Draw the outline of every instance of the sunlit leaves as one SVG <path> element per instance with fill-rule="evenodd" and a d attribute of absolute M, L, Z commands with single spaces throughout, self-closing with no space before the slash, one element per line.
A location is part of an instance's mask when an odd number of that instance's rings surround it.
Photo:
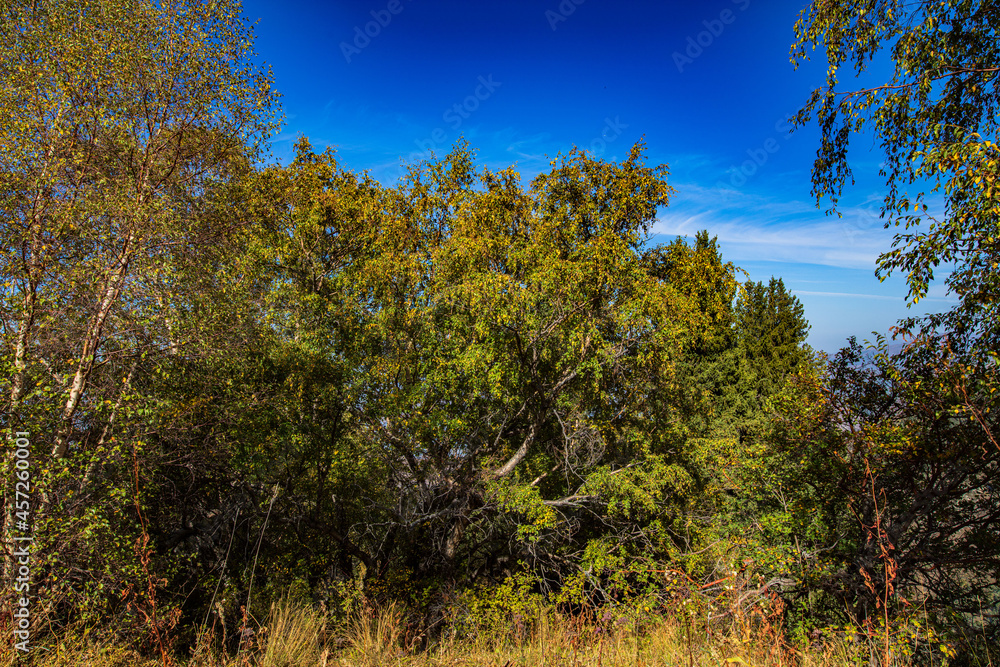
<path fill-rule="evenodd" d="M 834 208 L 851 173 L 846 154 L 852 134 L 869 130 L 879 142 L 886 158 L 882 171 L 889 185 L 882 211 L 887 225 L 906 228 L 895 236 L 894 248 L 879 259 L 880 278 L 898 270 L 907 276 L 911 304 L 925 297 L 936 276 L 961 303 L 948 314 L 905 323 L 910 328 L 922 325 L 962 338 L 981 356 L 994 349 L 998 338 L 996 300 L 998 283 L 996 238 L 998 229 L 996 140 L 1000 125 L 1000 55 L 997 8 L 993 3 L 974 0 L 908 3 L 897 1 L 850 0 L 812 3 L 801 15 L 791 56 L 796 63 L 807 58 L 806 48 L 824 48 L 829 69 L 825 87 L 817 89 L 796 120 L 801 126 L 814 116 L 822 131 L 821 145 L 813 171 L 813 192 L 819 197 L 830 196 Z M 850 62 L 857 73 L 872 71 L 889 61 L 893 75 L 885 83 L 859 90 L 839 79 L 839 68 Z"/>
<path fill-rule="evenodd" d="M 352 501 L 350 514 L 382 526 L 350 538 L 377 563 L 416 558 L 408 549 L 433 543 L 414 576 L 438 576 L 458 566 L 490 569 L 482 559 L 521 556 L 527 551 L 552 550 L 548 566 L 568 575 L 563 557 L 591 535 L 590 522 L 602 516 L 608 530 L 629 532 L 633 551 L 643 545 L 662 550 L 670 539 L 664 529 L 702 488 L 704 462 L 682 448 L 682 422 L 689 412 L 674 368 L 686 348 L 723 323 L 716 310 L 729 308 L 735 288 L 732 265 L 718 266 L 715 246 L 684 259 L 685 278 L 657 273 L 644 252 L 649 226 L 671 193 L 664 167 L 646 167 L 641 144 L 621 163 L 604 163 L 575 151 L 557 161 L 525 189 L 517 172 L 478 170 L 467 146 L 460 144 L 442 160 L 416 165 L 396 188 L 385 188 L 341 170 L 332 154 L 315 155 L 304 141 L 292 166 L 272 173 L 288 205 L 266 247 L 274 266 L 269 320 L 279 345 L 340 369 L 326 379 L 349 417 L 337 438 L 358 448 L 366 462 L 336 461 L 333 475 L 352 485 L 364 506 Z M 335 472 L 342 465 L 383 471 L 368 477 Z M 399 552 L 384 535 L 396 535 Z"/>

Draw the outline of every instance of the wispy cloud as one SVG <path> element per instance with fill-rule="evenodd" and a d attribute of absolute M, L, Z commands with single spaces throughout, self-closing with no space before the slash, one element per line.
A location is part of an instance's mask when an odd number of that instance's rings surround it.
<path fill-rule="evenodd" d="M 809 221 L 771 224 L 762 223 L 759 219 L 744 217 L 733 218 L 715 213 L 705 213 L 692 216 L 674 216 L 667 214 L 661 217 L 654 226 L 652 232 L 667 235 L 693 236 L 700 229 L 706 229 L 714 236 L 718 237 L 727 258 L 738 261 L 745 260 L 819 264 L 854 269 L 874 268 L 877 257 L 886 248 L 885 237 L 881 234 L 862 233 L 849 237 L 842 221 L 828 222 Z"/>
<path fill-rule="evenodd" d="M 885 300 L 898 302 L 900 297 L 896 296 L 836 292 L 815 291 L 801 290 L 794 290 L 795 295 L 803 295 L 814 296 L 844 298 L 842 297 L 865 299 L 870 299 Z"/>
<path fill-rule="evenodd" d="M 691 236 L 703 228 L 719 238 L 725 257 L 737 261 L 744 260 L 818 264 L 851 269 L 873 269 L 878 256 L 890 247 L 892 234 L 883 228 L 877 216 L 877 207 L 870 205 L 842 209 L 843 218 L 826 216 L 811 203 L 799 200 L 781 200 L 764 195 L 723 187 L 707 187 L 689 183 L 677 184 L 678 194 L 667 210 L 659 217 L 652 230 L 655 234 Z"/>
<path fill-rule="evenodd" d="M 551 141 L 551 136 L 548 132 L 538 133 L 527 137 L 517 138 L 516 131 L 505 139 L 509 142 L 506 148 L 507 152 L 512 153 L 519 157 L 530 161 L 534 163 L 543 163 L 551 159 L 547 154 L 543 152 L 543 143 Z"/>
<path fill-rule="evenodd" d="M 693 172 L 700 169 L 709 168 L 716 168 L 723 164 L 723 160 L 717 156 L 698 153 L 671 154 L 668 164 L 672 173 Z"/>
<path fill-rule="evenodd" d="M 797 290 L 792 291 L 797 295 L 842 298 L 871 299 L 892 301 L 898 303 L 902 298 L 898 295 L 885 295 L 821 291 Z M 954 297 L 934 296 L 927 296 L 920 302 L 940 302 L 953 303 L 957 301 Z"/>

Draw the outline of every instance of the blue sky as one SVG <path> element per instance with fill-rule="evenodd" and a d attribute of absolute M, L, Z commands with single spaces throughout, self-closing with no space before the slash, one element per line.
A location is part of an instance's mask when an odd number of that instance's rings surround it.
<path fill-rule="evenodd" d="M 940 286 L 913 309 L 906 309 L 906 286 L 901 276 L 880 284 L 873 272 L 877 256 L 891 247 L 893 230 L 884 230 L 877 211 L 885 187 L 878 176 L 879 155 L 870 137 L 858 138 L 850 155 L 857 182 L 842 200 L 842 218 L 825 215 L 810 194 L 810 172 L 819 137 L 812 127 L 790 133 L 787 120 L 822 81 L 826 64 L 820 59 L 794 69 L 788 60 L 794 22 L 805 0 L 709 0 L 702 2 L 614 2 L 603 0 L 343 0 L 328 2 L 247 0 L 243 12 L 255 25 L 257 52 L 273 69 L 287 122 L 271 148 L 275 158 L 288 163 L 295 139 L 305 134 L 316 148 L 334 147 L 343 166 L 392 184 L 401 174 L 401 162 L 444 153 L 463 135 L 478 152 L 479 163 L 498 169 L 514 164 L 526 180 L 547 169 L 551 158 L 576 146 L 611 160 L 623 158 L 634 143 L 644 137 L 650 164 L 667 163 L 676 195 L 654 225 L 654 243 L 706 229 L 719 238 L 724 259 L 733 261 L 757 281 L 779 275 L 802 302 L 812 326 L 809 341 L 814 348 L 835 352 L 851 334 L 870 339 L 872 331 L 884 333 L 902 316 L 949 307 Z"/>

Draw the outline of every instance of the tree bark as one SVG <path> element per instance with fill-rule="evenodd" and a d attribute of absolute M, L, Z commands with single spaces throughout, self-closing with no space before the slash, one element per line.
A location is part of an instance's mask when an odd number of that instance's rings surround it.
<path fill-rule="evenodd" d="M 135 232 L 131 230 L 125 242 L 118 265 L 114 270 L 104 290 L 95 318 L 84 342 L 84 348 L 73 379 L 62 415 L 62 426 L 56 437 L 52 450 L 53 459 L 65 457 L 72 429 L 72 422 L 93 368 L 97 349 L 100 344 L 104 326 L 120 292 L 132 258 Z"/>

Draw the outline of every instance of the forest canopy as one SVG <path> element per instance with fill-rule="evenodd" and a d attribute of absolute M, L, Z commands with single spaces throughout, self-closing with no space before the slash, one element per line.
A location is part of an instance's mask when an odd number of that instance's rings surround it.
<path fill-rule="evenodd" d="M 899 190 L 910 176 L 933 175 L 950 198 L 945 217 L 920 234 L 901 234 L 879 269 L 907 271 L 913 298 L 922 297 L 939 262 L 958 263 L 948 282 L 962 303 L 941 317 L 901 323 L 902 351 L 891 354 L 884 339 L 867 349 L 852 340 L 831 359 L 808 348 L 806 312 L 781 279 L 746 281 L 709 231 L 655 245 L 650 228 L 675 194 L 666 165 L 649 165 L 641 142 L 617 162 L 572 149 L 535 177 L 480 166 L 465 140 L 441 157 L 414 164 L 397 184 L 382 184 L 301 138 L 289 165 L 264 161 L 279 105 L 269 71 L 257 65 L 249 29 L 236 2 L 113 0 L 89 2 L 0 3 L 0 228 L 2 425 L 12 442 L 31 439 L 32 500 L 17 505 L 14 444 L 4 454 L 4 578 L 14 580 L 16 539 L 31 515 L 33 633 L 40 638 L 83 622 L 154 648 L 195 646 L 209 618 L 232 641 L 290 590 L 344 618 L 366 605 L 403 604 L 424 642 L 449 632 L 471 635 L 537 614 L 543 602 L 571 614 L 629 607 L 731 620 L 742 613 L 782 618 L 789 636 L 837 626 L 871 634 L 916 618 L 957 638 L 997 638 L 997 621 L 980 613 L 1000 605 L 1000 496 L 997 492 L 995 262 L 994 101 L 977 87 L 995 82 L 992 51 L 970 65 L 965 59 L 992 34 L 991 9 L 971 3 L 922 4 L 923 18 L 902 21 L 895 3 L 820 2 L 803 13 L 797 47 L 823 44 L 832 62 L 865 65 L 878 40 L 895 40 L 896 78 L 885 89 L 841 96 L 834 73 L 798 118 L 817 113 L 824 139 L 814 175 L 817 193 L 838 195 L 848 173 L 843 150 L 854 118 L 867 112 L 893 157 L 885 213 L 910 226 L 921 198 Z M 924 81 L 932 70 L 945 83 L 942 92 Z M 3 588 L 4 610 L 15 606 L 15 590 Z"/>

